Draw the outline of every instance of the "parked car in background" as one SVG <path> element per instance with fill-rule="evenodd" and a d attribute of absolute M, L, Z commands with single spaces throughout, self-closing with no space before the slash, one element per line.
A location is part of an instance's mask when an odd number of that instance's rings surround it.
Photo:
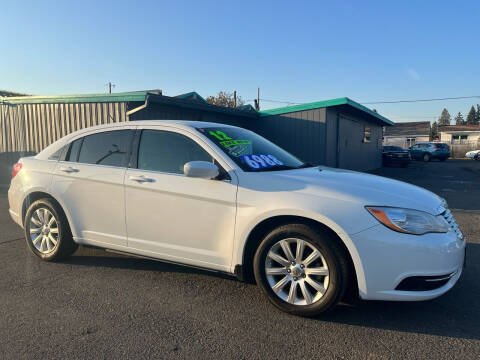
<path fill-rule="evenodd" d="M 450 148 L 447 144 L 441 143 L 427 142 L 429 143 L 418 143 L 414 145 L 409 148 L 411 157 L 413 159 L 422 160 L 427 162 L 433 159 L 437 159 L 441 161 L 445 161 L 450 155 Z"/>
<path fill-rule="evenodd" d="M 480 150 L 475 150 L 467 152 L 465 156 L 468 158 L 474 159 L 475 160 L 480 161 Z"/>
<path fill-rule="evenodd" d="M 450 290 L 461 276 L 464 260 L 466 241 L 444 199 L 427 190 L 407 183 L 362 173 L 311 165 L 303 162 L 259 135 L 241 128 L 214 123 L 175 121 L 133 121 L 84 129 L 73 133 L 52 144 L 35 156 L 22 158 L 14 167 L 8 196 L 11 216 L 24 230 L 26 243 L 31 252 L 45 261 L 59 260 L 73 253 L 80 244 L 237 275 L 239 279 L 255 280 L 274 305 L 286 312 L 313 317 L 330 309 L 350 291 L 356 292 L 362 299 L 411 301 L 432 299 Z"/>
<path fill-rule="evenodd" d="M 384 146 L 382 152 L 382 161 L 384 166 L 389 165 L 399 165 L 403 167 L 407 167 L 410 161 L 410 154 L 409 150 L 404 149 L 398 146 Z"/>

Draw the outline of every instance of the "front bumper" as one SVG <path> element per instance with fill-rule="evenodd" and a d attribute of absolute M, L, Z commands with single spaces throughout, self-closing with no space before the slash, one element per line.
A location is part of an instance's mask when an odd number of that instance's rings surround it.
<path fill-rule="evenodd" d="M 457 233 L 452 230 L 447 233 L 432 233 L 419 236 L 399 233 L 391 230 L 382 225 L 378 225 L 350 236 L 355 245 L 362 263 L 364 282 L 359 288 L 361 298 L 371 300 L 413 301 L 430 299 L 440 296 L 452 288 L 460 277 L 463 269 L 465 254 L 466 240 L 458 237 Z M 397 288 L 404 289 L 405 278 L 426 279 L 443 278 L 449 276 L 446 282 L 438 282 L 439 286 L 431 290 L 413 291 L 396 290 Z"/>

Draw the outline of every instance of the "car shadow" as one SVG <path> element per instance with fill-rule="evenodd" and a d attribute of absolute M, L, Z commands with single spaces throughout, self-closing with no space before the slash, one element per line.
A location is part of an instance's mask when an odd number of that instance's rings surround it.
<path fill-rule="evenodd" d="M 309 320 L 311 321 L 328 322 L 355 326 L 420 334 L 451 337 L 456 338 L 480 340 L 480 289 L 478 278 L 480 271 L 480 244 L 469 242 L 467 250 L 468 263 L 458 283 L 446 294 L 436 299 L 420 302 L 359 301 L 347 304 L 342 302 L 333 312 Z M 81 248 L 75 254 L 64 262 L 72 265 L 94 267 L 103 267 L 141 271 L 148 271 L 193 274 L 237 281 L 234 277 L 227 274 L 207 271 L 148 259 L 144 259 L 114 254 L 99 249 Z M 252 284 L 247 291 L 256 291 Z M 290 315 L 283 314 L 287 321 Z M 236 291 L 232 290 L 233 297 Z"/>
<path fill-rule="evenodd" d="M 421 333 L 431 335 L 480 340 L 480 288 L 478 278 L 480 271 L 480 243 L 468 243 L 467 248 L 467 265 L 463 270 L 462 276 L 456 285 L 448 292 L 442 296 L 433 300 L 418 302 L 359 301 L 354 304 L 342 304 L 333 312 L 315 320 L 359 326 L 413 333 Z"/>
<path fill-rule="evenodd" d="M 78 250 L 71 256 L 62 261 L 62 263 L 79 266 L 94 267 L 110 268 L 143 271 L 152 271 L 159 272 L 195 274 L 210 276 L 227 279 L 236 280 L 234 276 L 221 272 L 205 270 L 200 268 L 174 264 L 157 260 L 120 254 L 107 251 L 102 249 L 92 248 L 80 246 Z"/>

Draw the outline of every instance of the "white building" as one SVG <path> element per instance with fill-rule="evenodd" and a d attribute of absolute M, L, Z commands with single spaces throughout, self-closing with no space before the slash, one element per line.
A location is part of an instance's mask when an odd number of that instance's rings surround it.
<path fill-rule="evenodd" d="M 430 121 L 424 121 L 422 122 L 415 122 L 395 123 L 395 125 L 387 128 L 385 128 L 383 139 L 383 145 L 390 145 L 399 146 L 405 148 L 409 147 L 416 143 L 423 142 L 428 142 L 430 139 Z"/>
<path fill-rule="evenodd" d="M 440 141 L 449 143 L 454 144 L 471 143 L 480 142 L 480 125 L 450 125 L 446 126 L 439 126 L 438 131 L 440 137 Z"/>

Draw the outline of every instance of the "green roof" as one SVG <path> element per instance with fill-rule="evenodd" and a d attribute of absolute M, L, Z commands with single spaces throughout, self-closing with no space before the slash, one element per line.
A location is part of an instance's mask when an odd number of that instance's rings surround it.
<path fill-rule="evenodd" d="M 260 116 L 268 116 L 285 114 L 295 112 L 308 110 L 320 108 L 330 107 L 342 105 L 347 105 L 351 106 L 368 114 L 389 125 L 393 125 L 395 123 L 377 113 L 362 105 L 346 97 L 333 99 L 321 101 L 302 104 L 272 109 L 266 110 L 260 112 Z"/>
<path fill-rule="evenodd" d="M 92 102 L 117 102 L 140 101 L 145 101 L 148 91 L 136 91 L 134 92 L 129 92 L 106 94 L 89 94 L 67 95 L 39 96 L 30 96 L 8 97 L 0 98 L 1 103 L 19 104 L 36 103 L 70 103 L 81 102 L 85 103 Z"/>

